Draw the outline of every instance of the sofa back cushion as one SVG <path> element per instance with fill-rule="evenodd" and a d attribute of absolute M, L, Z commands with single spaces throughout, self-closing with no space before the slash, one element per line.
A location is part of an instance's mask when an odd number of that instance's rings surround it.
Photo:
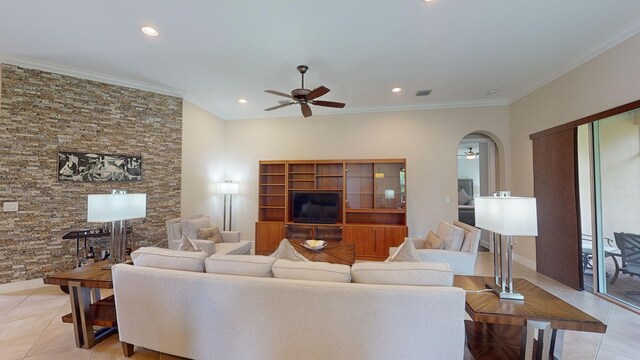
<path fill-rule="evenodd" d="M 251 255 L 223 255 L 215 254 L 205 260 L 206 273 L 214 273 L 232 275 L 260 277 L 273 277 L 272 270 L 272 265 L 277 259 L 271 256 Z"/>
<path fill-rule="evenodd" d="M 342 282 L 351 283 L 351 273 L 349 265 L 334 264 L 323 262 L 297 261 L 285 259 L 279 259 L 273 264 L 272 271 L 275 278 L 281 278 L 299 280 L 329 281 L 332 282 Z"/>
<path fill-rule="evenodd" d="M 461 249 L 462 252 L 476 253 L 481 235 L 481 230 L 475 227 L 458 221 L 454 221 L 453 225 L 462 228 L 464 231 L 464 240 Z"/>
<path fill-rule="evenodd" d="M 198 239 L 198 229 L 203 228 L 207 228 L 212 227 L 210 217 L 207 215 L 203 216 L 197 217 L 196 218 L 184 219 L 181 222 L 182 232 L 188 236 L 193 239 Z"/>
<path fill-rule="evenodd" d="M 355 263 L 351 268 L 351 274 L 352 282 L 357 283 L 377 284 L 400 285 L 417 285 L 440 286 L 452 286 L 454 274 L 450 266 L 446 263 L 414 262 L 363 262 Z"/>
<path fill-rule="evenodd" d="M 131 253 L 132 260 L 135 266 L 152 267 L 157 268 L 178 270 L 198 272 L 204 272 L 204 261 L 209 255 L 203 251 L 183 251 L 152 247 L 142 247 Z"/>
<path fill-rule="evenodd" d="M 462 247 L 464 239 L 464 230 L 461 228 L 445 222 L 439 222 L 436 233 L 437 237 L 441 239 L 444 243 L 444 250 L 450 250 L 459 251 Z"/>

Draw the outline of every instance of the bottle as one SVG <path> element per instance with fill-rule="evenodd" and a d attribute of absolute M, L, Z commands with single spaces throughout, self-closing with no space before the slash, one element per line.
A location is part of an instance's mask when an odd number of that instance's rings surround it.
<path fill-rule="evenodd" d="M 94 251 L 93 246 L 90 246 L 89 252 L 87 256 L 87 260 L 88 259 L 90 263 L 94 263 L 95 261 L 95 255 Z"/>

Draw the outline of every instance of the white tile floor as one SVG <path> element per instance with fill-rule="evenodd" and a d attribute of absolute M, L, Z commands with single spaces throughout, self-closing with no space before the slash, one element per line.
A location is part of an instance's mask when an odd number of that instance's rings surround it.
<path fill-rule="evenodd" d="M 70 311 L 68 296 L 60 291 L 56 286 L 40 286 L 41 282 L 30 281 L 23 284 L 12 284 L 0 285 L 0 359 L 66 359 L 83 360 L 120 359 L 124 358 L 116 333 L 91 349 L 80 349 L 75 347 L 72 325 L 61 322 L 60 317 Z M 519 264 L 515 264 L 515 276 L 525 278 L 606 323 L 608 327 L 606 334 L 599 334 L 565 331 L 564 359 L 640 359 L 640 315 L 608 302 L 587 292 L 580 292 L 567 287 Z M 493 269 L 491 253 L 479 253 L 475 274 L 491 276 Z M 136 347 L 136 352 L 130 359 L 177 359 L 175 357 Z M 27 289 L 18 290 L 21 286 Z"/>

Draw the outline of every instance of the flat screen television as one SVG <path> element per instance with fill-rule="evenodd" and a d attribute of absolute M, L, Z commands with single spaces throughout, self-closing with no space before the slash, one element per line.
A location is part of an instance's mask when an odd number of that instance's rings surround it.
<path fill-rule="evenodd" d="M 293 192 L 292 197 L 292 217 L 294 222 L 299 223 L 322 223 L 331 224 L 336 223 L 338 219 L 339 199 L 339 194 L 335 192 Z"/>

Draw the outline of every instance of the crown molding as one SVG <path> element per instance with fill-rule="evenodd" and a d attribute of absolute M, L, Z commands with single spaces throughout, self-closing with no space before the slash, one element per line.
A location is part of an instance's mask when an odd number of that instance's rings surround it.
<path fill-rule="evenodd" d="M 35 60 L 12 55 L 0 54 L 0 63 L 8 64 L 43 71 L 89 80 L 142 90 L 170 96 L 183 97 L 186 92 L 172 88 L 142 82 L 134 81 L 120 77 L 113 76 L 101 73 L 89 71 L 73 67 L 55 64 L 43 61 Z"/>
<path fill-rule="evenodd" d="M 559 70 L 544 78 L 536 83 L 532 86 L 527 88 L 518 95 L 509 99 L 508 103 L 509 105 L 530 94 L 582 65 L 612 48 L 620 44 L 626 40 L 640 33 L 640 20 L 634 22 L 629 26 L 605 42 L 595 47 L 591 50 L 577 59 L 563 67 Z"/>
<path fill-rule="evenodd" d="M 318 114 L 318 116 L 327 115 L 346 115 L 351 114 L 374 113 L 408 111 L 431 110 L 479 107 L 485 107 L 504 106 L 508 105 L 507 99 L 496 99 L 494 100 L 470 101 L 461 101 L 426 104 L 414 104 L 390 106 L 370 107 L 365 107 L 345 108 L 338 110 L 330 110 L 326 109 L 322 114 Z M 222 118 L 225 120 L 245 120 L 254 119 L 281 118 L 298 117 L 301 115 L 292 115 L 288 114 L 280 115 L 253 114 L 244 116 L 229 116 Z"/>

